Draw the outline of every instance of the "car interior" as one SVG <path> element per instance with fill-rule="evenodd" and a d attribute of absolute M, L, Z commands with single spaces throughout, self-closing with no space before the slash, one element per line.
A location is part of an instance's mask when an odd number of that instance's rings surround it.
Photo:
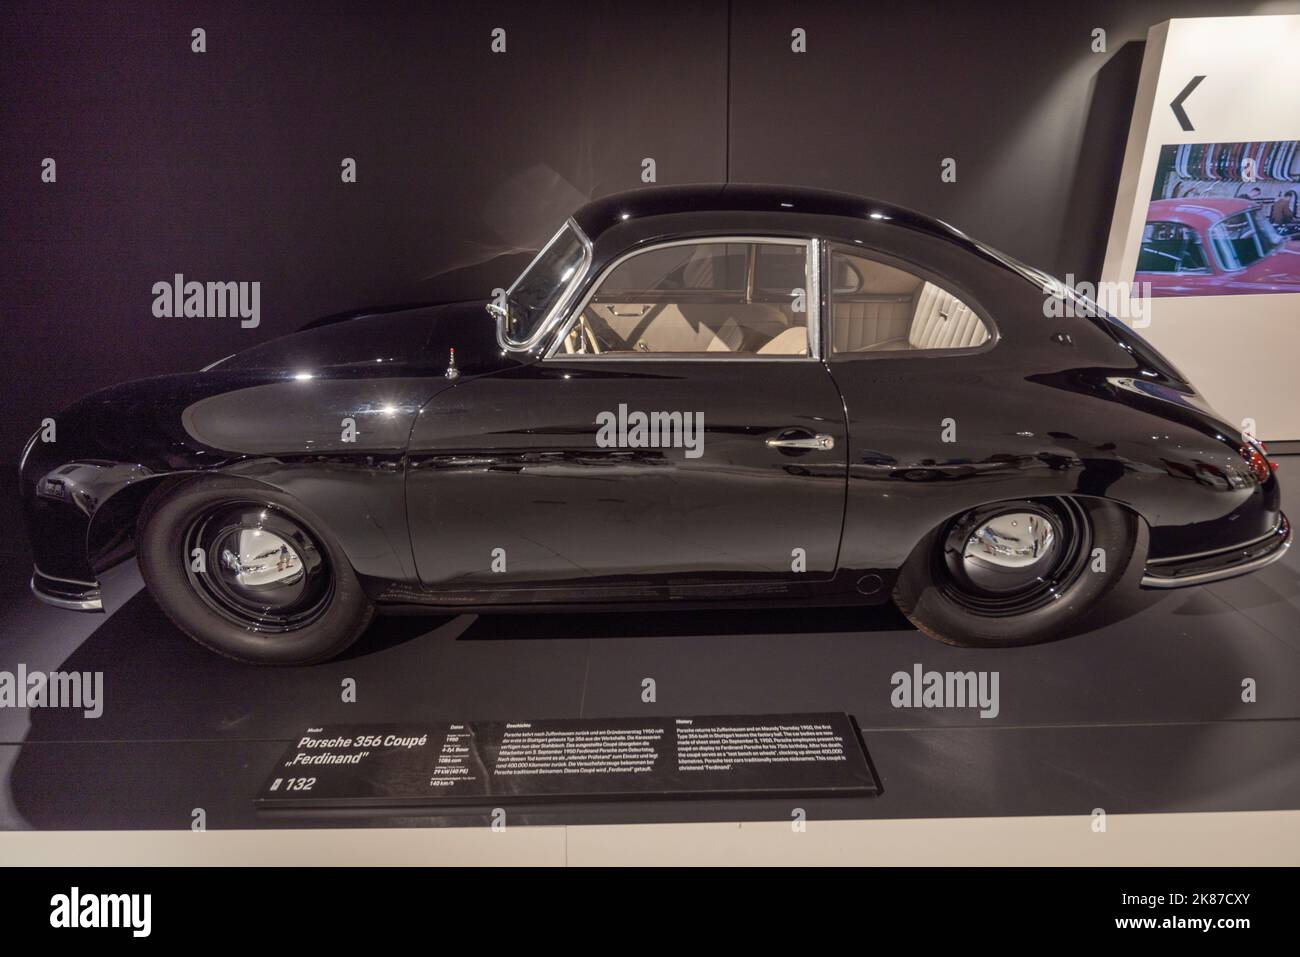
<path fill-rule="evenodd" d="M 1141 272 L 1166 272 L 1173 273 L 1196 272 L 1209 272 L 1204 250 L 1195 231 L 1189 227 L 1178 223 L 1162 222 L 1149 222 L 1144 228 L 1136 271 Z"/>
<path fill-rule="evenodd" d="M 562 340 L 558 352 L 573 355 L 640 353 L 798 357 L 810 356 L 806 310 L 799 301 L 806 287 L 806 246 L 801 243 L 751 242 L 713 242 L 666 246 L 636 255 L 616 267 L 602 282 Z M 836 250 L 831 255 L 831 273 L 835 280 L 830 297 L 833 351 L 843 353 L 970 348 L 981 345 L 990 337 L 986 326 L 966 304 L 942 288 L 910 273 L 853 253 Z"/>
<path fill-rule="evenodd" d="M 569 354 L 652 353 L 689 354 L 731 354 L 796 357 L 809 355 L 806 308 L 802 303 L 806 281 L 807 246 L 803 243 L 712 242 L 661 247 L 632 257 L 614 269 L 596 291 L 564 339 L 560 351 Z"/>
<path fill-rule="evenodd" d="M 859 255 L 833 249 L 829 267 L 834 282 L 829 296 L 832 346 L 835 353 L 849 353 L 971 348 L 982 344 L 990 338 L 987 328 L 973 310 L 954 295 L 933 283 L 905 271 Z"/>

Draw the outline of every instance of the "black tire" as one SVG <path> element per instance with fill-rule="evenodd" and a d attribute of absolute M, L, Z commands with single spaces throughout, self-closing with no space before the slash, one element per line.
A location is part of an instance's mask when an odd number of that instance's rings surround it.
<path fill-rule="evenodd" d="M 1110 595 L 1139 578 L 1146 558 L 1142 521 L 1131 511 L 1105 500 L 1086 498 L 1057 498 L 1001 502 L 970 511 L 946 523 L 921 541 L 902 568 L 893 593 L 897 606 L 920 631 L 945 643 L 971 647 L 1006 647 L 1053 641 L 1078 633 L 1100 616 Z M 964 576 L 968 566 L 963 563 L 964 542 L 974 543 L 973 531 L 1004 515 L 1026 512 L 1041 516 L 1056 531 L 1058 555 L 1045 557 L 1046 565 L 1029 573 L 1033 580 L 1006 594 L 989 592 Z M 1093 557 L 1097 548 L 1104 552 L 1104 569 L 1098 571 Z"/>
<path fill-rule="evenodd" d="M 319 663 L 337 656 L 362 634 L 375 612 L 345 554 L 324 524 L 309 516 L 292 497 L 259 484 L 223 475 L 191 479 L 159 491 L 146 504 L 139 521 L 137 539 L 139 565 L 148 590 L 171 621 L 197 642 L 220 655 L 250 664 L 297 665 Z M 204 554 L 206 567 L 194 569 L 189 557 L 196 548 Z M 258 547 L 272 546 L 246 562 L 246 542 Z M 260 574 L 270 582 L 252 582 Z"/>

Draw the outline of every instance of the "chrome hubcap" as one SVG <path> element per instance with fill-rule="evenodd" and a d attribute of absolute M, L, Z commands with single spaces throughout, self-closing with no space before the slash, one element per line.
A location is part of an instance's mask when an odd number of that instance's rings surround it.
<path fill-rule="evenodd" d="M 231 590 L 253 602 L 276 605 L 289 603 L 301 593 L 305 578 L 304 564 L 298 552 L 283 538 L 273 532 L 260 528 L 240 528 L 227 533 L 215 546 L 220 556 L 220 573 Z"/>
<path fill-rule="evenodd" d="M 208 605 L 227 618 L 253 631 L 290 632 L 311 623 L 324 611 L 333 592 L 333 578 L 325 552 L 307 528 L 281 509 L 249 502 L 232 502 L 213 507 L 190 526 L 185 539 L 185 558 L 191 584 Z M 198 553 L 204 559 L 195 566 Z"/>
<path fill-rule="evenodd" d="M 975 509 L 955 520 L 949 527 L 936 560 L 936 570 L 946 596 L 975 612 L 993 616 L 1020 615 L 1053 601 L 1083 572 L 1091 542 L 1091 527 L 1085 512 L 1070 498 L 999 503 Z"/>
<path fill-rule="evenodd" d="M 1041 578 L 1044 571 L 1051 567 L 1058 549 L 1059 536 L 1052 522 L 1046 516 L 1030 512 L 1008 512 L 994 517 L 980 524 L 968 537 L 961 559 L 965 576 L 979 588 L 995 593 L 1005 593 L 1017 591 Z"/>

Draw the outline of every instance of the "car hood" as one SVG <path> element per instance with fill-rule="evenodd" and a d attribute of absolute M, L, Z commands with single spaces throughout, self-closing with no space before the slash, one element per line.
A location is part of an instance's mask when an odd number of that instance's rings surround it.
<path fill-rule="evenodd" d="M 255 346 L 199 371 L 181 372 L 124 382 L 88 395 L 60 412 L 57 454 L 30 456 L 34 472 L 74 460 L 128 461 L 161 471 L 220 465 L 235 456 L 399 450 L 405 445 L 415 414 L 435 393 L 471 377 L 490 373 L 517 363 L 516 354 L 504 352 L 495 339 L 495 324 L 480 303 L 462 303 L 371 314 L 320 325 Z M 361 426 L 355 442 L 342 439 L 339 421 L 353 416 Z M 450 349 L 455 348 L 459 380 L 446 377 Z"/>
<path fill-rule="evenodd" d="M 300 375 L 414 375 L 446 372 L 454 348 L 456 368 L 464 375 L 487 373 L 515 361 L 510 355 L 503 355 L 495 334 L 495 324 L 481 302 L 464 302 L 367 314 L 308 328 L 249 348 L 209 367 L 223 372 L 253 370 Z"/>

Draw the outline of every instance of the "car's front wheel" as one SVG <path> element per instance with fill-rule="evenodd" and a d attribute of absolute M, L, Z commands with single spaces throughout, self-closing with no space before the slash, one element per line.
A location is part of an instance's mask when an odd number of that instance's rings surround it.
<path fill-rule="evenodd" d="M 1140 520 L 1130 511 L 1100 499 L 1051 498 L 1000 502 L 975 508 L 947 522 L 919 544 L 902 569 L 894 591 L 894 601 L 917 628 L 928 635 L 951 644 L 990 647 L 1031 644 L 1066 637 L 1078 627 L 1134 568 Z"/>
<path fill-rule="evenodd" d="M 169 618 L 196 641 L 219 654 L 247 663 L 286 665 L 312 664 L 334 657 L 354 642 L 368 625 L 374 611 L 340 546 L 326 528 L 304 517 L 301 507 L 287 495 L 252 482 L 221 476 L 195 478 L 158 494 L 147 503 L 138 528 L 137 549 L 142 574 L 150 592 Z"/>

